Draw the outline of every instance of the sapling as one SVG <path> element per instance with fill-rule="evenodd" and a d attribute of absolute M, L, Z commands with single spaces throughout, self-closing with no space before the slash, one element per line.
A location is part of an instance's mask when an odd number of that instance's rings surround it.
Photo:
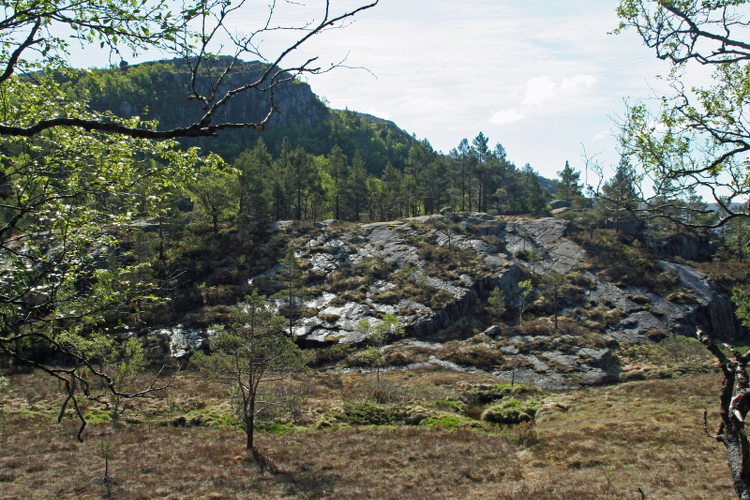
<path fill-rule="evenodd" d="M 293 372 L 301 371 L 306 363 L 305 357 L 297 345 L 284 333 L 284 319 L 276 314 L 266 302 L 265 297 L 254 291 L 245 298 L 245 306 L 234 311 L 227 325 L 213 325 L 214 333 L 208 341 L 209 353 L 196 352 L 191 360 L 204 370 L 208 370 L 222 382 L 232 387 L 236 394 L 240 413 L 246 436 L 246 449 L 252 452 L 261 468 L 265 462 L 255 448 L 254 441 L 256 417 L 278 404 L 271 393 L 263 389 L 271 382 L 283 380 Z"/>
<path fill-rule="evenodd" d="M 518 283 L 520 290 L 520 297 L 521 299 L 519 307 L 519 324 L 523 324 L 523 314 L 527 308 L 529 304 L 529 299 L 534 289 L 531 279 L 527 279 Z"/>
<path fill-rule="evenodd" d="M 0 421 L 2 430 L 5 430 L 5 413 L 4 409 L 5 405 L 5 398 L 10 384 L 8 378 L 0 375 Z"/>
<path fill-rule="evenodd" d="M 395 314 L 384 314 L 378 323 L 371 325 L 369 321 L 365 320 L 361 320 L 358 324 L 359 329 L 367 336 L 371 346 L 366 349 L 361 355 L 361 359 L 367 364 L 375 367 L 376 373 L 376 383 L 375 394 L 380 394 L 380 372 L 383 366 L 383 355 L 382 348 L 391 337 L 400 337 L 405 335 L 405 329 Z"/>
<path fill-rule="evenodd" d="M 105 464 L 103 474 L 102 483 L 106 489 L 105 498 L 112 498 L 112 493 L 111 489 L 113 484 L 113 481 L 109 474 L 109 460 L 114 456 L 114 447 L 111 441 L 104 439 L 99 444 L 98 448 L 100 456 L 104 459 Z"/>

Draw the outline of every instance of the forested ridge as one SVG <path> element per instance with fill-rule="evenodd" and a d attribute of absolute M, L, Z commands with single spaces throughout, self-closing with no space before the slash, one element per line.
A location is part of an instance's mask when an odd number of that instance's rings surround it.
<path fill-rule="evenodd" d="M 529 164 L 520 168 L 509 161 L 501 144 L 493 145 L 481 131 L 473 140 L 463 140 L 447 155 L 436 152 L 426 140 L 420 141 L 398 128 L 394 123 L 352 111 L 328 109 L 303 81 L 291 80 L 274 89 L 273 100 L 279 110 L 263 131 L 221 131 L 217 137 L 180 140 L 185 146 L 198 145 L 203 151 L 217 154 L 234 167 L 206 175 L 201 181 L 212 193 L 223 182 L 223 191 L 233 193 L 235 200 L 208 200 L 199 196 L 197 201 L 212 205 L 209 209 L 219 218 L 231 211 L 229 204 L 241 205 L 246 216 L 252 203 L 252 219 L 257 222 L 279 219 L 318 220 L 328 218 L 348 220 L 382 220 L 433 213 L 447 206 L 463 211 L 494 211 L 498 213 L 543 213 L 550 198 L 548 190 L 554 183 L 539 177 Z M 63 79 L 64 86 L 71 94 L 87 98 L 95 109 L 125 117 L 137 115 L 146 120 L 155 120 L 167 128 L 200 117 L 200 103 L 184 98 L 190 82 L 190 71 L 178 60 L 173 60 L 83 72 Z M 254 93 L 222 111 L 221 120 L 240 121 L 246 116 L 254 116 L 270 105 L 270 93 Z M 260 63 L 241 63 L 238 72 L 222 85 L 232 86 L 232 79 L 251 78 L 264 69 Z M 227 61 L 218 57 L 215 72 L 217 76 Z"/>

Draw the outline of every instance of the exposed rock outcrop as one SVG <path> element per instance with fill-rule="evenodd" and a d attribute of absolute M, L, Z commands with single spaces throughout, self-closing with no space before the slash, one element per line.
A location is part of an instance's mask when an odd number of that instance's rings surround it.
<path fill-rule="evenodd" d="M 364 324 L 375 325 L 385 313 L 395 315 L 411 337 L 438 342 L 460 322 L 466 320 L 495 286 L 502 290 L 508 312 L 503 323 L 489 327 L 478 341 L 482 346 L 452 354 L 441 351 L 425 353 L 424 346 L 413 347 L 421 352 L 419 360 L 401 367 L 443 364 L 460 369 L 462 359 L 494 351 L 501 357 L 482 369 L 497 375 L 556 388 L 608 383 L 618 380 L 619 365 L 611 350 L 622 343 L 651 342 L 672 333 L 691 335 L 699 325 L 728 340 L 737 336 L 729 300 L 715 291 L 708 277 L 687 265 L 661 261 L 653 268 L 666 274 L 659 289 L 640 283 L 635 285 L 612 279 L 606 264 L 594 264 L 584 248 L 568 236 L 569 222 L 553 218 L 509 220 L 480 213 L 456 214 L 446 211 L 444 215 L 433 215 L 383 223 L 357 224 L 324 221 L 301 233 L 284 221 L 273 223 L 270 230 L 288 234 L 305 275 L 305 294 L 293 304 L 305 313 L 291 328 L 299 343 L 309 346 L 366 342 L 370 331 Z M 522 306 L 535 312 L 535 316 L 548 316 L 526 328 L 508 324 Z M 256 286 L 283 273 L 283 266 L 276 265 L 249 281 Z M 556 292 L 554 304 L 546 276 L 565 276 L 564 287 Z M 181 337 L 172 332 L 173 345 L 192 342 L 192 334 Z M 532 293 L 522 294 L 519 281 L 533 279 Z M 274 301 L 282 308 L 287 300 L 280 292 Z M 562 318 L 563 326 L 557 327 L 556 318 Z"/>

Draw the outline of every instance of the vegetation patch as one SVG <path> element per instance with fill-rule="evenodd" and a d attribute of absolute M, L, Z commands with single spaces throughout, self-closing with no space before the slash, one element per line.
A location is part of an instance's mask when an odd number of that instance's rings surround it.
<path fill-rule="evenodd" d="M 623 371 L 622 376 L 623 380 L 636 379 L 670 378 L 688 373 L 699 373 L 709 371 L 714 365 L 714 360 L 698 339 L 675 334 L 669 335 L 661 330 L 653 330 L 648 333 L 655 339 L 660 339 L 658 343 L 650 344 L 638 344 L 623 346 L 617 352 L 617 356 L 621 360 Z"/>
<path fill-rule="evenodd" d="M 470 386 L 466 392 L 466 397 L 471 401 L 486 404 L 501 399 L 511 397 L 515 398 L 533 396 L 538 396 L 543 393 L 537 388 L 528 384 L 515 384 L 504 383 L 500 384 L 479 384 Z"/>
<path fill-rule="evenodd" d="M 84 417 L 89 424 L 95 424 L 108 423 L 113 420 L 110 412 L 103 411 L 97 410 L 92 410 L 85 413 Z"/>
<path fill-rule="evenodd" d="M 499 405 L 488 408 L 481 414 L 481 419 L 488 422 L 503 424 L 515 424 L 532 421 L 540 404 L 536 401 L 518 400 L 514 399 L 503 402 Z"/>
<path fill-rule="evenodd" d="M 403 416 L 403 412 L 399 411 L 395 405 L 391 405 L 381 404 L 365 401 L 361 402 L 344 403 L 342 413 L 337 417 L 340 422 L 352 425 L 394 425 Z"/>
<path fill-rule="evenodd" d="M 488 371 L 502 369 L 506 363 L 506 358 L 496 345 L 483 343 L 476 344 L 459 341 L 451 341 L 444 344 L 440 350 L 435 353 L 438 358 L 455 363 L 462 366 L 468 366 L 477 368 Z"/>
<path fill-rule="evenodd" d="M 478 427 L 478 421 L 469 418 L 454 414 L 443 414 L 438 416 L 430 416 L 425 419 L 419 424 L 429 428 L 450 429 L 455 429 L 463 427 Z"/>

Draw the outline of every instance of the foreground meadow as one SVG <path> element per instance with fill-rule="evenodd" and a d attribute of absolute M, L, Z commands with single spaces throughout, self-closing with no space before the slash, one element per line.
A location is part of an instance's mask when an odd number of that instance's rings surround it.
<path fill-rule="evenodd" d="M 380 425 L 357 425 L 382 409 L 415 404 L 429 414 L 431 403 L 455 410 L 452 396 L 467 386 L 490 382 L 489 377 L 440 371 L 417 372 L 389 373 L 383 385 L 395 396 L 389 404 L 364 403 L 363 398 L 372 382 L 371 374 L 314 374 L 305 378 L 306 396 L 298 405 L 296 423 L 271 426 L 257 436 L 258 446 L 269 462 L 263 472 L 244 454 L 242 433 L 222 418 L 226 389 L 192 373 L 181 373 L 169 394 L 137 404 L 120 421 L 89 424 L 82 444 L 73 439 L 77 428 L 74 419 L 53 423 L 61 397 L 54 382 L 35 374 L 14 376 L 4 408 L 0 436 L 0 498 L 480 498 L 495 499 L 640 498 L 640 488 L 648 499 L 733 499 L 723 447 L 704 435 L 703 408 L 714 409 L 719 379 L 716 374 L 692 374 L 674 378 L 638 381 L 561 393 L 538 394 L 537 422 L 518 426 L 489 425 L 449 411 L 410 426 L 375 418 Z"/>

